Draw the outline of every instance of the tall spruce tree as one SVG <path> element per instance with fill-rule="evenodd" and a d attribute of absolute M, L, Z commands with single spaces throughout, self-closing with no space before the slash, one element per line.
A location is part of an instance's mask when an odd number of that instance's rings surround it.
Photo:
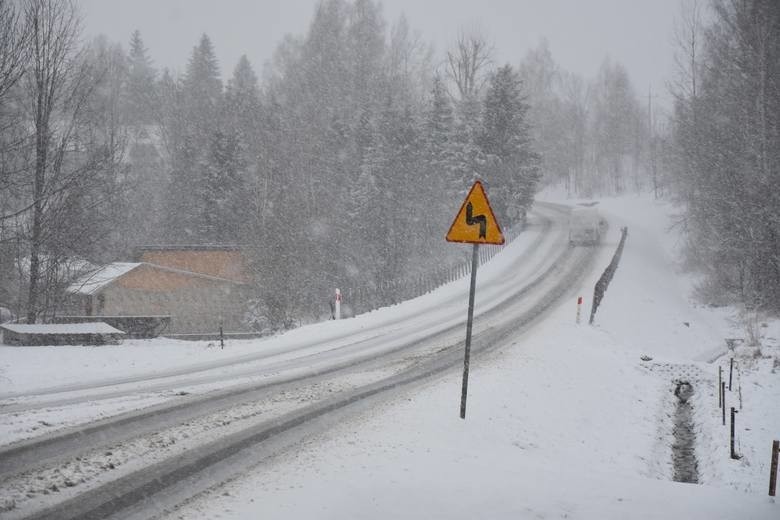
<path fill-rule="evenodd" d="M 422 146 L 421 157 L 425 188 L 422 192 L 429 200 L 418 209 L 423 217 L 420 223 L 428 237 L 439 236 L 448 222 L 453 202 L 458 200 L 467 183 L 463 176 L 458 162 L 460 149 L 457 139 L 454 112 L 443 79 L 437 75 L 434 79 L 421 133 L 421 142 Z M 436 250 L 435 244 L 429 240 L 420 244 L 421 249 L 429 254 Z"/>
<path fill-rule="evenodd" d="M 210 39 L 207 34 L 203 34 L 198 45 L 194 48 L 186 69 L 183 81 L 183 90 L 188 120 L 193 127 L 193 132 L 196 138 L 208 141 L 208 133 L 216 120 L 222 97 L 222 85 L 219 72 L 219 65 Z"/>
<path fill-rule="evenodd" d="M 127 175 L 128 192 L 125 198 L 126 210 L 124 219 L 119 228 L 121 238 L 117 246 L 129 257 L 139 244 L 151 243 L 159 239 L 160 224 L 164 216 L 165 196 L 168 180 L 163 159 L 164 147 L 160 141 L 162 119 L 159 112 L 165 107 L 158 91 L 157 74 L 139 31 L 132 32 L 127 60 L 128 69 L 123 100 L 123 117 L 126 122 L 128 138 L 126 160 L 128 168 Z"/>
<path fill-rule="evenodd" d="M 132 32 L 128 57 L 128 73 L 125 100 L 125 113 L 128 124 L 136 126 L 151 125 L 155 120 L 155 113 L 158 107 L 157 98 L 155 90 L 156 76 L 156 71 L 153 66 L 151 59 L 148 55 L 139 30 Z"/>
<path fill-rule="evenodd" d="M 483 104 L 482 132 L 478 143 L 488 159 L 483 174 L 490 188 L 491 201 L 499 219 L 509 225 L 520 222 L 531 205 L 540 176 L 539 157 L 533 148 L 529 125 L 526 119 L 528 109 L 521 92 L 521 81 L 518 75 L 508 64 L 491 74 Z"/>
<path fill-rule="evenodd" d="M 219 112 L 222 105 L 222 85 L 219 75 L 219 67 L 210 38 L 205 33 L 192 53 L 181 86 L 182 114 L 178 116 L 183 124 L 176 129 L 182 134 L 176 138 L 178 145 L 172 160 L 171 179 L 168 192 L 169 205 L 168 220 L 168 236 L 197 243 L 221 240 L 212 224 L 215 216 L 210 213 L 213 209 L 213 203 L 208 199 L 219 194 L 212 192 L 222 173 L 215 169 L 215 152 L 220 146 Z"/>
<path fill-rule="evenodd" d="M 258 79 L 248 59 L 243 55 L 239 60 L 225 90 L 223 115 L 220 125 L 223 145 L 220 152 L 213 156 L 216 164 L 223 164 L 226 189 L 224 206 L 220 213 L 225 221 L 224 227 L 225 239 L 240 241 L 249 231 L 248 209 L 251 204 L 251 196 L 248 189 L 251 185 L 249 178 L 253 172 L 258 172 L 258 159 L 262 151 L 262 111 Z"/>
<path fill-rule="evenodd" d="M 246 153 L 252 153 L 248 150 L 257 142 L 260 123 L 260 91 L 257 77 L 246 55 L 242 55 L 239 60 L 234 70 L 233 75 L 226 85 L 224 100 L 225 126 L 233 127 L 239 135 L 242 144 L 246 149 Z"/>

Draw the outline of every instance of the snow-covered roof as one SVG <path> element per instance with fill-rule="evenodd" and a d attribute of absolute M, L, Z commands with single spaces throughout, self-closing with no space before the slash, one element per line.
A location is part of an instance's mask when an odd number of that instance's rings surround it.
<path fill-rule="evenodd" d="M 112 283 L 117 279 L 138 267 L 144 265 L 151 267 L 158 270 L 224 283 L 235 284 L 242 284 L 239 282 L 226 278 L 204 274 L 146 262 L 131 263 L 125 262 L 115 262 L 106 265 L 96 270 L 81 276 L 68 287 L 67 292 L 76 294 L 89 295 L 93 295 Z"/>
<path fill-rule="evenodd" d="M 115 262 L 106 265 L 96 270 L 81 276 L 68 287 L 68 292 L 86 295 L 90 295 L 94 294 L 120 277 L 143 264 L 140 263 Z"/>
<path fill-rule="evenodd" d="M 136 247 L 137 252 L 152 251 L 239 251 L 245 247 L 238 244 L 147 244 Z"/>
<path fill-rule="evenodd" d="M 124 334 L 124 332 L 105 323 L 101 322 L 89 322 L 87 323 L 53 324 L 21 324 L 9 323 L 0 325 L 0 327 L 9 331 L 22 334 L 55 334 L 59 335 L 78 334 Z"/>

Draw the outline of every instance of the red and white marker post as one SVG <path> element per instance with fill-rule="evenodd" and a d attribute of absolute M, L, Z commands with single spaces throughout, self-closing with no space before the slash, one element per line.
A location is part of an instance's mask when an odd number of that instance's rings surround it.
<path fill-rule="evenodd" d="M 583 301 L 583 297 L 579 296 L 577 300 L 576 322 L 578 325 L 580 322 L 581 308 Z"/>
<path fill-rule="evenodd" d="M 335 291 L 334 317 L 336 320 L 340 319 L 340 312 L 341 300 L 342 298 L 340 289 L 336 288 Z"/>

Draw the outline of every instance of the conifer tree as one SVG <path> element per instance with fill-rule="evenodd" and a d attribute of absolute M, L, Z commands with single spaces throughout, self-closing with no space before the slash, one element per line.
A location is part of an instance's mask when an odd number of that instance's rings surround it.
<path fill-rule="evenodd" d="M 433 78 L 433 85 L 424 120 L 421 139 L 423 148 L 421 152 L 421 170 L 424 176 L 425 194 L 428 198 L 428 202 L 422 205 L 420 210 L 423 217 L 421 225 L 425 228 L 427 236 L 437 236 L 446 225 L 452 203 L 461 196 L 461 191 L 466 189 L 467 180 L 463 176 L 458 164 L 460 148 L 457 139 L 454 112 L 442 78 L 438 75 Z M 423 251 L 430 252 L 435 250 L 430 242 L 421 244 Z"/>
<path fill-rule="evenodd" d="M 478 142 L 487 158 L 484 177 L 491 189 L 491 202 L 499 220 L 513 225 L 521 220 L 532 203 L 536 185 L 540 177 L 539 166 L 539 157 L 532 147 L 529 125 L 526 119 L 528 107 L 523 100 L 519 76 L 508 64 L 491 74 L 483 104 L 482 131 Z"/>
<path fill-rule="evenodd" d="M 226 125 L 235 127 L 241 138 L 242 143 L 247 146 L 256 141 L 259 130 L 260 108 L 260 92 L 257 77 L 246 55 L 242 55 L 236 66 L 232 77 L 228 82 L 225 92 L 225 103 Z"/>
<path fill-rule="evenodd" d="M 220 240 L 212 223 L 216 216 L 208 213 L 213 203 L 207 199 L 220 194 L 211 192 L 222 173 L 217 171 L 215 150 L 221 149 L 220 122 L 219 113 L 222 106 L 222 85 L 219 75 L 218 63 L 209 37 L 203 33 L 198 45 L 194 48 L 181 85 L 181 113 L 175 116 L 179 123 L 176 130 L 180 135 L 176 137 L 177 144 L 172 161 L 171 177 L 169 191 L 168 234 L 172 237 L 197 243 L 213 240 Z"/>
<path fill-rule="evenodd" d="M 187 117 L 198 139 L 208 140 L 208 131 L 216 121 L 222 95 L 222 85 L 219 73 L 219 66 L 209 35 L 203 34 L 198 45 L 194 48 L 186 69 L 183 81 L 183 91 Z"/>
<path fill-rule="evenodd" d="M 431 174 L 442 180 L 442 185 L 452 190 L 452 184 L 460 180 L 455 178 L 454 151 L 454 117 L 452 107 L 442 79 L 438 76 L 434 76 L 430 102 L 426 117 L 425 126 L 426 134 L 425 139 L 427 157 L 431 167 Z"/>
<path fill-rule="evenodd" d="M 148 55 L 139 31 L 135 30 L 132 34 L 130 44 L 128 64 L 129 69 L 127 81 L 125 105 L 125 112 L 128 123 L 135 126 L 148 125 L 154 121 L 158 105 L 155 89 L 156 77 L 156 72 Z"/>

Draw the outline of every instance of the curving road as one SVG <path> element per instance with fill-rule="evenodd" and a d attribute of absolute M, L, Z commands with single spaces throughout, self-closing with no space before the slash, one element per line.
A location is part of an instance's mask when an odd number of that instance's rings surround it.
<path fill-rule="evenodd" d="M 26 406 L 30 408 L 98 400 L 136 393 L 231 381 L 252 375 L 253 380 L 221 391 L 186 397 L 9 446 L 0 449 L 0 492 L 20 498 L 6 507 L 7 518 L 100 518 L 133 515 L 144 517 L 238 473 L 296 442 L 300 436 L 327 425 L 328 421 L 345 420 L 355 407 L 370 406 L 373 399 L 388 399 L 394 390 L 410 386 L 461 366 L 467 284 L 462 280 L 452 284 L 447 293 L 429 301 L 436 305 L 408 305 L 384 319 L 374 317 L 370 327 L 355 328 L 348 334 L 335 329 L 327 337 L 309 338 L 302 336 L 294 346 L 283 351 L 268 350 L 215 365 L 195 367 L 142 377 L 47 389 L 37 394 L 38 401 Z M 472 351 L 475 357 L 503 346 L 561 300 L 579 278 L 589 271 L 594 249 L 568 247 L 567 235 L 568 208 L 538 203 L 525 248 L 513 251 L 511 246 L 482 269 L 493 270 L 478 285 Z M 163 435 L 182 440 L 180 450 L 151 450 L 103 469 L 106 454 Z M 84 470 L 53 493 L 36 493 L 35 482 L 50 482 L 78 462 L 95 460 L 100 470 Z M 201 425 L 232 413 L 224 429 L 201 435 L 195 432 Z M 15 413 L 23 413 L 25 404 L 19 404 Z"/>

